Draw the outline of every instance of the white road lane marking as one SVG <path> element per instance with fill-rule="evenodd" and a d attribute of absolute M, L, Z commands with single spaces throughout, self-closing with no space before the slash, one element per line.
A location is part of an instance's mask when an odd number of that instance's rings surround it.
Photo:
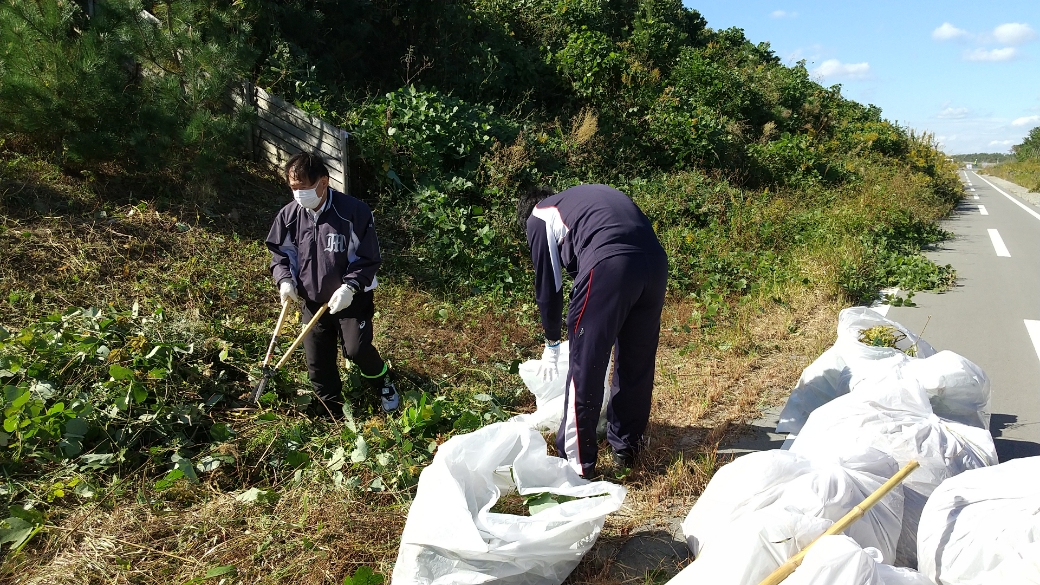
<path fill-rule="evenodd" d="M 979 200 L 980 199 L 978 195 L 974 195 L 973 197 L 975 200 Z"/>
<path fill-rule="evenodd" d="M 987 210 L 985 206 L 980 204 L 978 207 L 979 211 L 981 215 L 985 216 L 989 215 Z"/>
<path fill-rule="evenodd" d="M 987 229 L 996 253 L 998 257 L 1009 257 L 1011 256 L 997 229 Z"/>
<path fill-rule="evenodd" d="M 969 190 L 969 191 L 974 192 L 975 192 L 975 188 L 973 187 L 972 186 Z"/>
<path fill-rule="evenodd" d="M 1040 359 L 1040 321 L 1032 320 L 1024 320 L 1024 322 L 1038 357 Z"/>
<path fill-rule="evenodd" d="M 1008 194 L 991 183 L 987 180 L 981 177 L 978 177 L 982 180 L 995 189 L 999 193 L 1003 195 L 1031 215 L 1040 221 L 1040 214 L 1029 207 L 1014 197 Z"/>

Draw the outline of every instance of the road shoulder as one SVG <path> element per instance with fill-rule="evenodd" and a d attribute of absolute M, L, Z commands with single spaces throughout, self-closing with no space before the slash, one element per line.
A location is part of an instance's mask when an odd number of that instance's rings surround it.
<path fill-rule="evenodd" d="M 1036 207 L 1040 207 L 1040 193 L 1032 192 L 1026 188 L 1014 183 L 998 177 L 982 173 L 977 173 L 989 180 L 997 186 L 1011 193 L 1026 202 Z"/>

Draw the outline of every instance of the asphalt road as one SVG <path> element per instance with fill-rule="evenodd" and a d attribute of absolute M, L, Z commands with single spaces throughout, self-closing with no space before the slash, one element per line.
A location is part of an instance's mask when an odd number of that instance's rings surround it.
<path fill-rule="evenodd" d="M 956 236 L 926 256 L 940 265 L 952 264 L 959 275 L 956 287 L 944 293 L 917 293 L 913 299 L 917 307 L 890 307 L 887 316 L 916 332 L 921 332 L 928 321 L 923 337 L 938 350 L 947 349 L 963 355 L 980 366 L 989 376 L 993 395 L 991 429 L 1001 461 L 1019 457 L 1040 455 L 1040 208 L 1028 204 L 971 170 L 959 173 L 969 195 L 942 226 Z"/>

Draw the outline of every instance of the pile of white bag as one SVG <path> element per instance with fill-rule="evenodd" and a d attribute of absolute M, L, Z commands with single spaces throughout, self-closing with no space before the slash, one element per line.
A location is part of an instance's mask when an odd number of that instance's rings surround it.
<path fill-rule="evenodd" d="M 1017 585 L 1040 584 L 1040 456 L 1013 460 L 992 467 L 970 471 L 946 481 L 933 492 L 922 513 L 919 530 L 918 553 L 920 571 L 936 582 L 945 585 Z"/>
<path fill-rule="evenodd" d="M 786 582 L 798 585 L 819 584 L 924 585 L 935 576 L 917 573 L 918 529 L 925 530 L 922 513 L 930 495 L 947 479 L 997 463 L 996 449 L 989 433 L 990 393 L 988 377 L 974 364 L 953 352 L 940 352 L 902 326 L 862 306 L 840 312 L 837 342 L 804 371 L 784 410 L 777 431 L 792 432 L 785 449 L 745 455 L 718 471 L 682 525 L 696 560 L 672 581 L 677 585 L 708 583 L 755 585 L 867 497 L 912 459 L 921 466 L 840 536 L 822 538 L 806 556 L 802 566 Z M 869 346 L 859 341 L 862 330 L 885 325 L 905 336 L 898 348 Z M 903 352 L 913 345 L 915 358 Z"/>
<path fill-rule="evenodd" d="M 824 536 L 808 551 L 798 569 L 784 581 L 784 585 L 935 585 L 926 576 L 909 569 L 894 567 L 884 564 L 880 554 L 875 549 L 863 548 L 854 540 L 845 536 Z"/>
<path fill-rule="evenodd" d="M 619 509 L 627 492 L 624 487 L 606 481 L 590 482 L 579 477 L 562 458 L 548 456 L 542 435 L 521 423 L 505 422 L 490 425 L 474 432 L 453 437 L 440 446 L 432 463 L 421 473 L 416 497 L 409 512 L 392 578 L 393 585 L 474 584 L 478 583 L 560 585 L 594 544 L 602 528 L 606 515 Z M 563 497 L 560 504 L 525 516 L 490 511 L 501 496 L 514 492 L 524 495 L 547 493 Z"/>
<path fill-rule="evenodd" d="M 857 452 L 849 452 L 831 459 L 812 459 L 788 451 L 774 450 L 748 454 L 723 467 L 718 471 L 688 515 L 682 526 L 690 550 L 698 557 L 731 528 L 732 524 L 765 509 L 796 510 L 802 514 L 835 522 L 872 493 L 899 470 L 893 457 L 875 449 L 868 448 Z M 903 493 L 897 489 L 889 494 L 862 519 L 851 526 L 847 532 L 863 545 L 878 548 L 888 559 L 894 556 L 903 514 Z"/>
<path fill-rule="evenodd" d="M 854 391 L 866 381 L 881 379 L 917 381 L 929 396 L 934 412 L 943 418 L 982 428 L 989 428 L 991 392 L 988 378 L 978 366 L 954 352 L 946 351 L 937 353 L 931 345 L 899 324 L 863 306 L 842 310 L 838 317 L 837 342 L 804 370 L 780 416 L 777 432 L 798 433 L 814 410 L 836 398 Z M 858 341 L 862 331 L 879 326 L 889 326 L 906 337 L 895 347 L 873 347 Z M 914 345 L 916 358 L 903 352 Z"/>
<path fill-rule="evenodd" d="M 997 464 L 997 457 L 992 437 L 987 430 L 941 419 L 933 413 L 927 394 L 914 380 L 901 380 L 862 384 L 855 392 L 838 398 L 814 411 L 791 446 L 790 451 L 812 459 L 830 460 L 842 454 L 869 446 L 888 454 L 902 466 L 915 459 L 921 466 L 902 483 L 905 500 L 896 558 L 885 558 L 905 566 L 915 566 L 917 530 L 921 512 L 928 497 L 945 480 L 968 470 Z"/>

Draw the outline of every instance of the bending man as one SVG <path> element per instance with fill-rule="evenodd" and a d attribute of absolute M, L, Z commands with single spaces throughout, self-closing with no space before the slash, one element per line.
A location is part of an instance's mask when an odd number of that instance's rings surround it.
<path fill-rule="evenodd" d="M 595 474 L 597 455 L 596 429 L 603 398 L 603 385 L 612 347 L 616 346 L 616 363 L 607 411 L 608 424 L 607 435 L 616 464 L 628 468 L 633 464 L 649 419 L 657 346 L 668 271 L 667 258 L 647 218 L 626 194 L 605 185 L 581 185 L 556 194 L 544 187 L 533 190 L 520 200 L 518 207 L 519 219 L 524 223 L 535 269 L 536 296 L 546 341 L 540 369 L 546 379 L 558 375 L 559 348 L 562 337 L 562 273 L 565 269 L 573 279 L 568 313 L 569 367 L 566 383 L 565 413 L 555 442 L 559 453 L 567 458 L 574 469 L 587 478 Z"/>

